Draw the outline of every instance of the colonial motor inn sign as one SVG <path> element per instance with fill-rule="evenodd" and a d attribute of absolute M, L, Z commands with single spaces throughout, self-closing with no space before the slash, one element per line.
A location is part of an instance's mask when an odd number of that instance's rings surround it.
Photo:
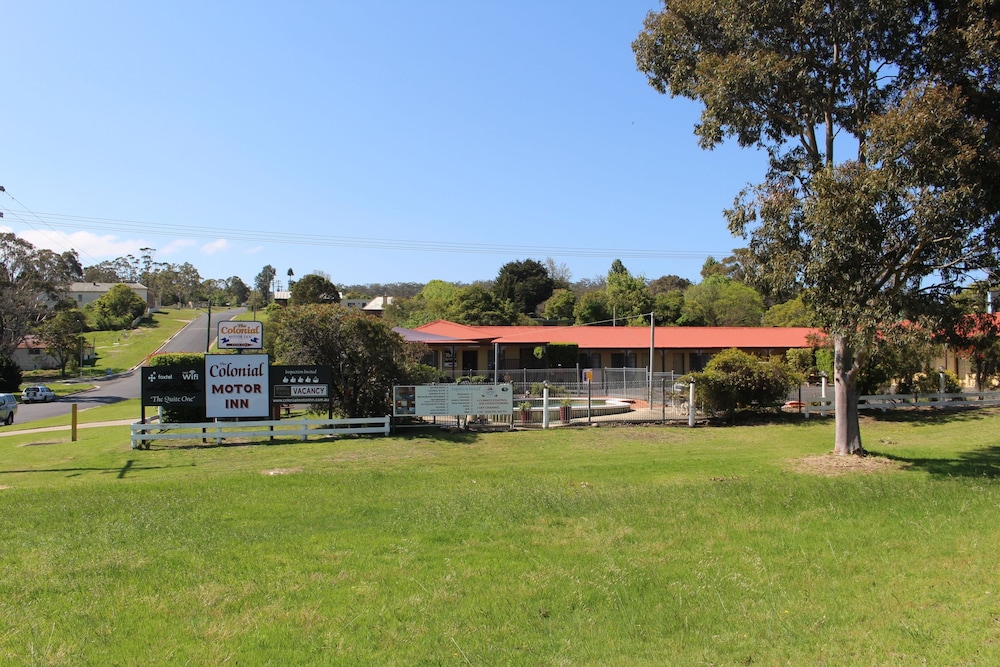
<path fill-rule="evenodd" d="M 238 355 L 227 354 L 223 355 L 205 355 L 206 417 L 211 418 L 259 417 L 269 417 L 269 357 L 265 354 L 250 354 Z"/>
<path fill-rule="evenodd" d="M 158 407 L 201 407 L 205 405 L 205 370 L 203 365 L 172 365 L 168 366 L 149 366 L 141 368 L 141 391 L 142 405 Z"/>
<path fill-rule="evenodd" d="M 284 404 L 289 403 L 318 403 L 327 404 L 330 399 L 330 386 L 332 382 L 332 368 L 328 366 L 317 366 L 296 365 L 292 366 L 271 366 L 272 394 L 272 399 L 274 403 Z"/>
<path fill-rule="evenodd" d="M 225 321 L 218 324 L 218 332 L 217 345 L 219 349 L 262 349 L 263 341 L 263 324 L 258 321 Z"/>

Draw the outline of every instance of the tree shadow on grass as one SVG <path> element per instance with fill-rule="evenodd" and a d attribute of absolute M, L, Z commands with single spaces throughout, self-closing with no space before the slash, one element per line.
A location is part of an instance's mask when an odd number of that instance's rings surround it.
<path fill-rule="evenodd" d="M 0 475 L 11 474 L 54 473 L 66 473 L 66 477 L 75 477 L 90 472 L 95 472 L 101 474 L 114 474 L 117 479 L 123 479 L 132 473 L 178 467 L 174 465 L 136 465 L 135 459 L 129 459 L 121 467 L 78 467 L 22 469 L 8 470 L 0 470 Z M 181 467 L 190 467 L 186 465 Z"/>
<path fill-rule="evenodd" d="M 952 458 L 931 458 L 909 457 L 869 450 L 870 455 L 883 457 L 900 464 L 902 470 L 920 471 L 935 475 L 947 477 L 969 477 L 993 479 L 1000 478 L 1000 446 L 991 446 L 960 454 Z"/>
<path fill-rule="evenodd" d="M 997 416 L 1000 412 L 997 408 L 953 407 L 942 408 L 932 407 L 922 407 L 915 409 L 911 408 L 890 410 L 883 413 L 879 410 L 860 410 L 861 417 L 870 419 L 877 422 L 896 423 L 905 423 L 917 426 L 933 426 L 956 423 L 981 421 L 988 418 Z"/>

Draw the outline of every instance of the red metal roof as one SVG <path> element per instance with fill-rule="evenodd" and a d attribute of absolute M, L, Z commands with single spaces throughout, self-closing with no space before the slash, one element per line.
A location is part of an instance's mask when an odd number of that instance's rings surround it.
<path fill-rule="evenodd" d="M 416 328 L 416 330 L 462 340 L 478 340 L 481 344 L 534 345 L 558 342 L 575 343 L 585 349 L 648 349 L 650 345 L 650 329 L 646 327 L 614 327 L 580 326 L 553 327 L 541 326 L 467 326 L 443 320 L 438 320 Z M 820 329 L 799 327 L 655 327 L 653 344 L 655 348 L 682 349 L 724 349 L 732 347 L 743 349 L 766 349 L 811 347 L 811 337 L 822 335 Z"/>

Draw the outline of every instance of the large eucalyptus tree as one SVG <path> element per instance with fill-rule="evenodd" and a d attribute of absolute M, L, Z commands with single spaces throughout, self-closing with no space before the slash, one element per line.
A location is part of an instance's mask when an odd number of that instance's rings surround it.
<path fill-rule="evenodd" d="M 747 238 L 757 276 L 779 285 L 797 283 L 831 337 L 835 348 L 836 453 L 863 453 L 857 410 L 857 373 L 877 342 L 927 313 L 972 274 L 997 266 L 998 159 L 1000 99 L 1000 34 L 997 4 L 988 0 L 812 0 L 790 3 L 779 0 L 666 0 L 662 10 L 649 13 L 633 47 L 639 68 L 657 91 L 700 101 L 704 108 L 695 132 L 702 147 L 711 148 L 732 137 L 742 146 L 763 149 L 770 159 L 764 181 L 743 191 L 726 213 L 731 231 Z"/>

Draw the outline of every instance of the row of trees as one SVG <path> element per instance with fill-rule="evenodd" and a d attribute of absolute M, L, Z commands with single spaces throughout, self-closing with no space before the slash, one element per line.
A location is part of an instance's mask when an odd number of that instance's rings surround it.
<path fill-rule="evenodd" d="M 571 283 L 566 268 L 555 270 L 559 278 L 553 277 L 553 260 L 544 263 L 530 259 L 504 264 L 495 280 L 464 285 L 437 280 L 431 281 L 410 298 L 397 298 L 385 315 L 399 326 L 414 327 L 438 319 L 445 319 L 469 325 L 502 325 L 552 323 L 607 326 L 648 326 L 651 314 L 659 326 L 810 326 L 814 323 L 799 294 L 793 294 L 790 301 L 770 305 L 759 291 L 745 281 L 742 266 L 734 256 L 720 262 L 709 257 L 702 268 L 702 282 L 695 283 L 676 275 L 666 275 L 651 281 L 630 272 L 619 259 L 614 261 L 605 277 Z"/>

